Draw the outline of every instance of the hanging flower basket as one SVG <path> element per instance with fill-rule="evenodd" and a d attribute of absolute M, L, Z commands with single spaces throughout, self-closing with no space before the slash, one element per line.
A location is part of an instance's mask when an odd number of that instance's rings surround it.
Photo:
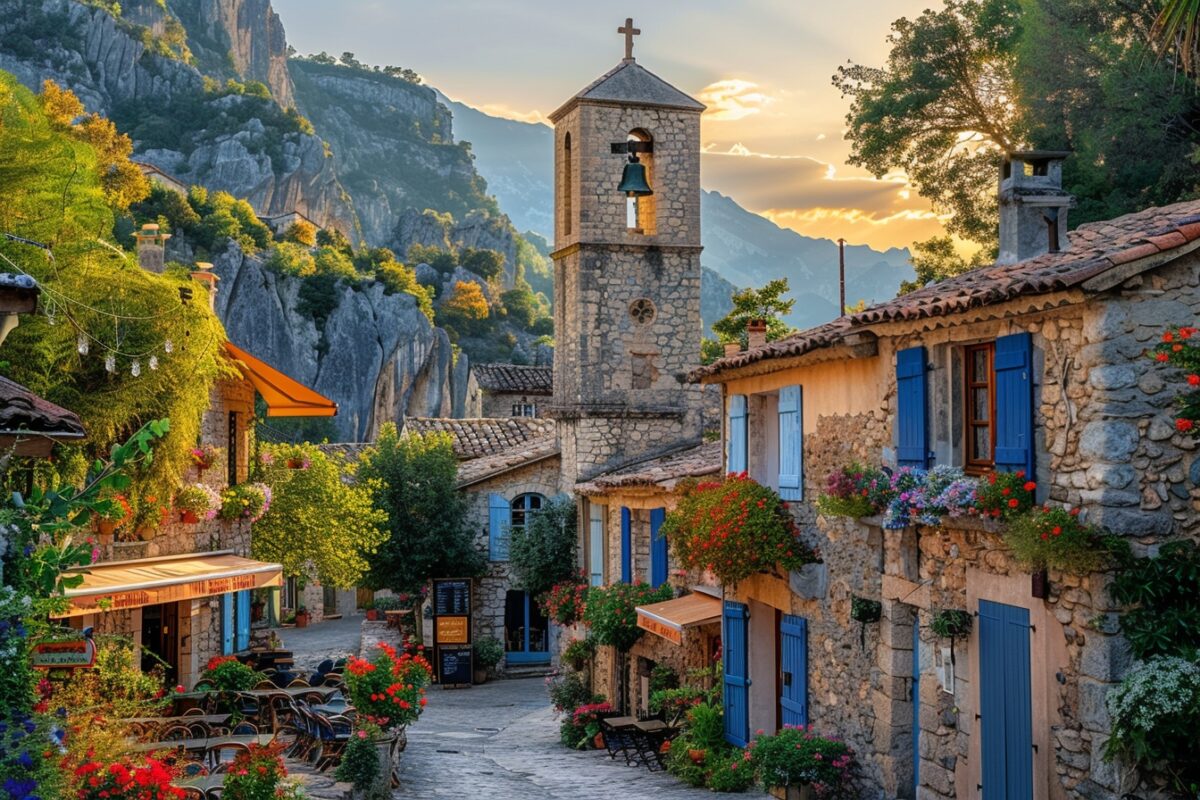
<path fill-rule="evenodd" d="M 968 636 L 972 626 L 972 616 L 968 611 L 953 609 L 941 609 L 934 612 L 929 628 L 937 637 L 950 639 L 950 648 L 951 664 L 955 665 L 955 639 Z"/>
<path fill-rule="evenodd" d="M 220 448 L 207 444 L 192 449 L 191 454 L 192 461 L 198 472 L 202 473 L 216 464 L 223 452 Z"/>
<path fill-rule="evenodd" d="M 882 607 L 881 602 L 855 595 L 851 595 L 851 619 L 860 623 L 860 649 L 865 650 L 865 630 L 867 624 L 880 622 Z"/>

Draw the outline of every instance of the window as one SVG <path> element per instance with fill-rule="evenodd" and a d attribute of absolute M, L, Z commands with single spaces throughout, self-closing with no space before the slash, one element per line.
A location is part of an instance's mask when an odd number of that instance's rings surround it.
<path fill-rule="evenodd" d="M 510 505 L 510 535 L 512 530 L 524 527 L 533 513 L 540 510 L 544 499 L 541 495 L 531 493 L 520 495 L 513 499 Z"/>
<path fill-rule="evenodd" d="M 296 576 L 289 576 L 286 579 L 282 588 L 282 593 L 281 604 L 284 609 L 295 610 L 299 599 L 298 582 Z"/>
<path fill-rule="evenodd" d="M 568 237 L 572 234 L 573 196 L 573 167 L 571 134 L 567 133 L 564 139 L 564 160 L 563 182 L 563 212 L 564 216 L 563 227 L 563 237 Z"/>
<path fill-rule="evenodd" d="M 655 234 L 655 215 L 656 203 L 655 196 L 652 194 L 639 197 L 627 197 L 627 228 L 629 232 L 650 235 Z M 639 129 L 631 132 L 626 139 L 631 143 L 642 143 L 651 145 L 651 152 L 636 152 L 638 162 L 643 165 L 647 182 L 654 190 L 654 156 L 652 150 L 653 140 L 649 132 Z"/>
<path fill-rule="evenodd" d="M 512 417 L 536 417 L 536 409 L 535 404 L 529 402 L 526 398 L 522 398 L 520 402 L 513 403 L 512 408 Z"/>
<path fill-rule="evenodd" d="M 602 506 L 595 504 L 589 504 L 588 547 L 588 559 L 589 581 L 591 586 L 600 586 L 605 584 L 605 577 L 604 560 L 605 556 L 604 535 L 604 510 Z"/>
<path fill-rule="evenodd" d="M 964 436 L 965 469 L 969 472 L 983 472 L 992 469 L 995 463 L 995 437 L 994 412 L 995 401 L 994 342 L 964 347 Z"/>

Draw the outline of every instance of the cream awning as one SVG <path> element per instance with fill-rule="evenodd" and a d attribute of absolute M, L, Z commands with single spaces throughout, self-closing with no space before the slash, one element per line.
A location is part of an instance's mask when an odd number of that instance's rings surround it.
<path fill-rule="evenodd" d="M 282 565 L 253 560 L 225 551 L 104 563 L 66 573 L 84 576 L 83 584 L 64 591 L 71 605 L 62 617 L 78 616 L 223 594 L 242 590 L 283 585 Z"/>
<path fill-rule="evenodd" d="M 227 341 L 225 345 L 226 353 L 236 362 L 238 367 L 263 398 L 267 406 L 267 417 L 313 416 L 329 417 L 337 415 L 337 404 Z"/>
<path fill-rule="evenodd" d="M 638 627 L 662 637 L 676 644 L 682 644 L 683 631 L 687 628 L 719 622 L 721 617 L 721 599 L 702 592 L 696 591 L 685 596 L 662 602 L 636 607 Z"/>

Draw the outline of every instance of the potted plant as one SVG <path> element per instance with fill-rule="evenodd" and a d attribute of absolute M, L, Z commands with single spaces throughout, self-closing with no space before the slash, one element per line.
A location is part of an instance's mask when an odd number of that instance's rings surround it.
<path fill-rule="evenodd" d="M 474 662 L 474 672 L 473 679 L 476 684 L 481 684 L 486 682 L 489 672 L 495 668 L 503 657 L 504 652 L 502 643 L 497 638 L 490 636 L 485 636 L 480 638 L 473 644 Z"/>
<path fill-rule="evenodd" d="M 295 612 L 295 624 L 297 628 L 306 628 L 310 620 L 310 614 L 304 605 L 299 605 Z"/>
<path fill-rule="evenodd" d="M 823 737 L 803 728 L 783 728 L 777 734 L 760 736 L 753 742 L 752 761 L 762 783 L 774 797 L 784 800 L 807 800 L 816 796 L 814 786 L 822 785 L 822 796 L 845 797 L 855 764 L 855 757 L 850 747 L 843 742 Z"/>
<path fill-rule="evenodd" d="M 213 489 L 202 483 L 194 483 L 179 490 L 175 495 L 174 506 L 179 513 L 180 521 L 186 524 L 196 524 L 201 521 L 213 518 L 220 503 L 219 495 Z"/>
<path fill-rule="evenodd" d="M 252 523 L 258 521 L 269 509 L 272 495 L 270 487 L 262 483 L 245 483 L 229 487 L 221 493 L 221 505 L 218 513 L 221 518 L 227 520 L 245 519 Z"/>
<path fill-rule="evenodd" d="M 934 611 L 929 628 L 938 638 L 950 638 L 950 652 L 952 666 L 955 662 L 954 644 L 956 638 L 968 636 L 972 626 L 972 616 L 968 611 L 956 609 L 939 609 Z"/>
<path fill-rule="evenodd" d="M 374 601 L 367 601 L 362 604 L 362 609 L 364 610 L 367 620 L 372 621 L 376 621 L 378 618 L 378 614 Z"/>
<path fill-rule="evenodd" d="M 110 544 L 117 529 L 131 520 L 133 515 L 132 507 L 125 495 L 117 493 L 105 498 L 94 507 L 93 522 L 101 544 Z"/>
<path fill-rule="evenodd" d="M 221 449 L 210 444 L 205 444 L 192 449 L 190 453 L 193 465 L 199 474 L 203 474 L 203 472 L 216 464 L 223 452 Z"/>
<path fill-rule="evenodd" d="M 851 619 L 860 623 L 860 648 L 865 649 L 865 628 L 867 624 L 878 622 L 881 618 L 882 607 L 881 602 L 856 595 L 851 595 L 851 610 L 850 615 Z"/>
<path fill-rule="evenodd" d="M 426 704 L 425 691 L 432 677 L 432 667 L 423 657 L 400 654 L 391 646 L 381 643 L 376 646 L 370 660 L 359 657 L 349 657 L 344 674 L 347 694 L 356 712 L 356 722 L 367 738 L 376 742 L 382 775 L 386 776 L 389 789 L 395 766 L 395 759 L 405 740 L 402 736 L 406 726 L 418 720 Z M 363 723 L 370 723 L 371 728 L 363 728 Z"/>

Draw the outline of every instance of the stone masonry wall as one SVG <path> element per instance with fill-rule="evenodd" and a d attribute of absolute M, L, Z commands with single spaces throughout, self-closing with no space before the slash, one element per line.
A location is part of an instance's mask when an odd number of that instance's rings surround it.
<path fill-rule="evenodd" d="M 475 546 L 486 557 L 489 550 L 488 496 L 492 493 L 500 494 L 509 501 L 521 494 L 537 492 L 549 500 L 562 492 L 559 476 L 560 459 L 550 458 L 503 474 L 492 479 L 469 487 L 466 491 L 467 506 L 466 525 L 475 532 Z M 472 637 L 476 640 L 484 636 L 492 636 L 503 642 L 506 592 L 513 587 L 508 562 L 489 561 L 486 575 L 475 582 L 475 593 Z M 505 665 L 503 661 L 498 668 L 503 669 Z"/>

